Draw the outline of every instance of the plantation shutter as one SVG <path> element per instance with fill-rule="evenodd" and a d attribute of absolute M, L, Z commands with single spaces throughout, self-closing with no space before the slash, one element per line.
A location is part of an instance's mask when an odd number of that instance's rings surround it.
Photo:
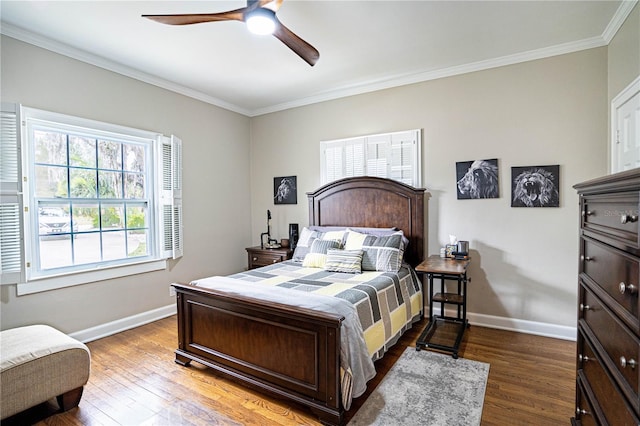
<path fill-rule="evenodd" d="M 365 142 L 364 138 L 357 138 L 353 139 L 325 142 L 321 142 L 321 183 L 323 184 L 347 177 L 361 176 L 365 174 L 365 160 L 364 156 L 365 148 L 364 144 Z"/>
<path fill-rule="evenodd" d="M 23 245 L 21 219 L 20 211 L 22 207 L 21 180 L 20 120 L 20 108 L 18 104 L 2 103 L 0 121 L 0 284 L 14 284 L 24 281 L 23 258 Z"/>
<path fill-rule="evenodd" d="M 365 163 L 364 158 L 365 146 L 363 138 L 359 138 L 348 141 L 345 141 L 344 145 L 345 157 L 345 173 L 342 177 L 347 177 L 362 176 L 365 172 Z"/>
<path fill-rule="evenodd" d="M 389 178 L 414 186 L 420 186 L 421 182 L 420 175 L 420 161 L 421 157 L 420 140 L 420 135 L 419 131 L 408 131 L 395 133 L 391 135 L 390 155 L 390 167 Z"/>
<path fill-rule="evenodd" d="M 421 187 L 421 130 L 413 130 L 331 141 L 324 141 L 320 143 L 321 153 L 321 184 L 325 184 L 341 178 L 357 176 L 372 176 L 392 179 L 416 187 Z"/>
<path fill-rule="evenodd" d="M 183 225 L 182 202 L 182 141 L 174 135 L 170 137 L 160 136 L 160 143 L 161 153 L 160 157 L 161 185 L 161 194 L 160 198 L 161 210 L 161 240 L 164 257 L 176 259 L 183 255 Z"/>
<path fill-rule="evenodd" d="M 391 143 L 391 137 L 388 135 L 382 135 L 367 137 L 366 142 L 367 154 L 366 152 L 367 163 L 366 175 L 371 176 L 385 178 L 389 177 L 389 159 Z"/>

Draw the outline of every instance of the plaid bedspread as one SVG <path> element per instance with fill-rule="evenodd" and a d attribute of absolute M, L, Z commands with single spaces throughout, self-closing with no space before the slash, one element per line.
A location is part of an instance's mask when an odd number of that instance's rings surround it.
<path fill-rule="evenodd" d="M 405 264 L 398 273 L 365 271 L 361 274 L 354 274 L 330 272 L 317 268 L 304 268 L 301 263 L 287 261 L 228 276 L 231 278 L 258 283 L 269 286 L 278 286 L 308 292 L 338 297 L 348 301 L 355 305 L 363 329 L 365 342 L 373 361 L 379 359 L 420 316 L 422 312 L 422 285 L 414 270 Z"/>

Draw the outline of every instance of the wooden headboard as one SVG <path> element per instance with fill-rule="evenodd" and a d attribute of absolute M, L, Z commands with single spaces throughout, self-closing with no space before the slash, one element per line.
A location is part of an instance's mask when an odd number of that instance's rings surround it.
<path fill-rule="evenodd" d="M 307 193 L 309 204 L 309 224 L 320 226 L 343 226 L 384 228 L 395 227 L 403 231 L 404 235 L 409 239 L 409 244 L 405 253 L 405 259 L 410 265 L 415 266 L 423 260 L 425 235 L 424 230 L 424 203 L 425 189 L 417 188 L 392 180 L 374 177 L 354 177 L 334 181 L 312 192 Z"/>

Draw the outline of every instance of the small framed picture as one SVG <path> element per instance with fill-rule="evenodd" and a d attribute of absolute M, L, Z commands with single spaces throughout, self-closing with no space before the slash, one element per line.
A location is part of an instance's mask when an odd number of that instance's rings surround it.
<path fill-rule="evenodd" d="M 559 165 L 552 165 L 548 166 L 538 166 L 516 167 L 511 167 L 512 188 L 511 207 L 559 207 Z"/>
<path fill-rule="evenodd" d="M 450 258 L 454 257 L 453 252 L 455 252 L 457 248 L 457 245 L 454 244 L 454 245 L 447 244 L 445 250 L 445 256 L 446 258 Z"/>
<path fill-rule="evenodd" d="M 465 161 L 456 163 L 456 177 L 457 181 L 456 185 L 457 195 L 457 199 L 468 199 L 499 198 L 499 192 L 498 165 L 498 159 L 487 159 L 485 160 Z"/>
<path fill-rule="evenodd" d="M 297 176 L 287 176 L 285 177 L 274 177 L 274 204 L 297 204 Z"/>

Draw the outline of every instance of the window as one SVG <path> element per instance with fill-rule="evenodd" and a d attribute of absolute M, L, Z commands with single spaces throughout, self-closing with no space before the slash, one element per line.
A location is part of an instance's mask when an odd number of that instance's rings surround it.
<path fill-rule="evenodd" d="M 338 179 L 356 176 L 374 176 L 393 179 L 415 187 L 421 186 L 421 145 L 420 130 L 407 131 L 367 136 L 338 140 L 321 142 L 321 185 Z"/>
<path fill-rule="evenodd" d="M 175 137 L 168 138 L 154 133 L 22 107 L 22 181 L 22 208 L 13 208 L 14 204 L 2 200 L 2 210 L 11 209 L 6 217 L 24 225 L 15 227 L 23 232 L 24 246 L 22 253 L 24 268 L 20 267 L 20 279 L 10 279 L 25 293 L 67 285 L 93 281 L 164 268 L 164 259 L 182 255 L 181 142 Z M 3 154 L 9 151 L 12 139 L 3 135 Z M 2 258 L 9 255 L 3 243 Z M 2 265 L 3 284 L 6 270 Z M 19 199 L 20 191 L 17 187 L 15 194 Z M 15 210 L 23 214 L 16 217 Z M 63 280 L 51 278 L 64 276 Z"/>

